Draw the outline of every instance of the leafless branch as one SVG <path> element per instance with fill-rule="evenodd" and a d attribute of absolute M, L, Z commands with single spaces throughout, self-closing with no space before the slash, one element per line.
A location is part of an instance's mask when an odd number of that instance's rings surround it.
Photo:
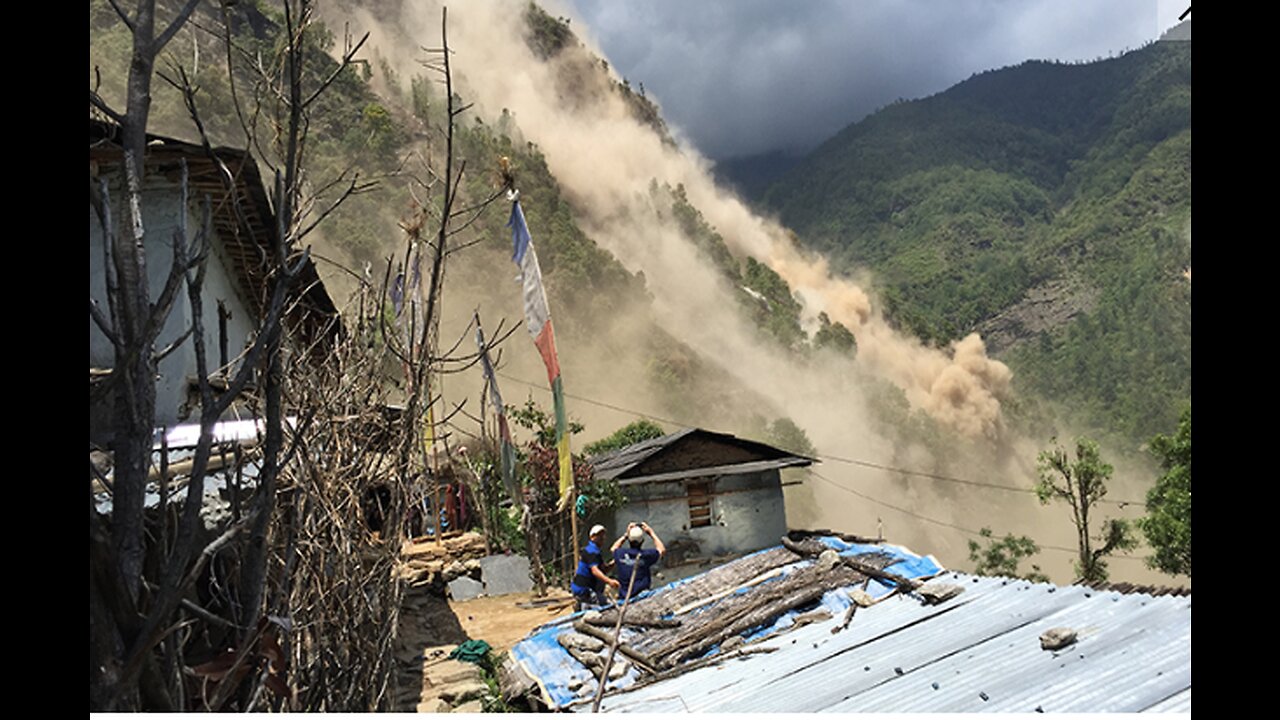
<path fill-rule="evenodd" d="M 135 24 L 129 17 L 122 7 L 118 4 L 118 0 L 109 0 L 109 3 L 120 19 L 131 32 L 135 32 L 136 28 Z"/>
<path fill-rule="evenodd" d="M 158 363 L 168 356 L 183 344 L 192 334 L 192 327 L 188 328 L 164 348 L 154 354 L 154 361 Z"/>
<path fill-rule="evenodd" d="M 89 299 L 89 311 L 91 318 L 100 330 L 114 346 L 121 346 L 122 342 L 112 329 L 109 322 L 100 309 L 96 300 L 91 297 Z"/>
<path fill-rule="evenodd" d="M 152 47 L 152 52 L 153 56 L 158 54 L 168 43 L 181 28 L 185 23 L 201 0 L 188 0 L 187 4 L 181 8 L 170 24 L 155 40 Z"/>
<path fill-rule="evenodd" d="M 118 124 L 122 124 L 125 120 L 125 116 L 111 108 L 98 94 L 95 90 L 89 90 L 89 96 L 90 104 L 94 107 L 101 111 Z"/>
<path fill-rule="evenodd" d="M 100 482 L 109 493 L 113 493 L 113 487 L 111 482 L 104 472 L 98 469 L 91 460 L 89 464 L 91 473 L 91 478 L 95 478 Z"/>
<path fill-rule="evenodd" d="M 154 340 L 159 334 L 169 316 L 174 301 L 185 277 L 187 271 L 193 263 L 203 262 L 203 249 L 194 260 L 188 260 L 188 252 L 186 232 L 186 217 L 188 201 L 188 167 L 184 157 L 180 164 L 180 188 L 179 223 L 173 234 L 173 258 L 165 284 L 156 300 L 151 307 L 144 336 L 149 342 Z M 193 244 L 203 248 L 208 227 L 207 222 L 199 231 L 196 239 Z"/>
<path fill-rule="evenodd" d="M 304 108 L 310 106 L 337 78 L 352 62 L 355 56 L 369 37 L 368 31 L 352 46 L 349 30 L 345 33 L 346 41 L 346 49 L 336 68 L 302 104 Z"/>
<path fill-rule="evenodd" d="M 212 613 L 189 600 L 184 598 L 180 602 L 181 606 L 201 619 L 211 624 L 234 629 L 240 629 L 240 627 L 234 623 Z"/>
<path fill-rule="evenodd" d="M 376 187 L 377 182 L 360 183 L 358 173 L 350 182 L 339 197 L 319 214 L 311 223 L 297 233 L 296 239 L 300 240 L 305 237 L 311 232 L 346 200 L 351 196 L 367 192 Z"/>
<path fill-rule="evenodd" d="M 111 213 L 111 200 L 106 179 L 101 177 L 98 180 L 97 194 L 94 194 L 92 182 L 90 196 L 92 204 L 98 217 L 103 236 L 104 269 L 105 287 L 109 315 L 113 329 L 119 328 L 120 318 L 118 313 L 117 302 L 120 292 L 117 281 L 114 253 L 116 232 Z"/>

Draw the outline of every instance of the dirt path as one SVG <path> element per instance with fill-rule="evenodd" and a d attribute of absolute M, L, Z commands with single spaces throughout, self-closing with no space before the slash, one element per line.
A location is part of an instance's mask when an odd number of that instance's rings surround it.
<path fill-rule="evenodd" d="M 449 605 L 465 633 L 471 638 L 484 640 L 500 655 L 538 626 L 572 613 L 572 596 L 564 590 L 548 589 L 546 598 L 559 599 L 563 602 L 531 608 L 522 608 L 517 605 L 536 600 L 532 591 L 493 597 L 483 597 L 462 601 L 449 600 Z"/>
<path fill-rule="evenodd" d="M 482 712 L 485 699 L 492 693 L 477 665 L 447 658 L 457 645 L 469 639 L 485 640 L 499 656 L 535 628 L 572 612 L 572 596 L 561 590 L 549 590 L 546 598 L 560 601 L 531 608 L 518 606 L 534 600 L 533 593 L 529 592 L 459 601 L 448 600 L 429 587 L 411 588 L 405 596 L 400 615 L 400 635 L 395 653 L 400 667 L 400 691 L 396 699 L 396 709 L 401 712 L 426 712 L 431 713 Z"/>

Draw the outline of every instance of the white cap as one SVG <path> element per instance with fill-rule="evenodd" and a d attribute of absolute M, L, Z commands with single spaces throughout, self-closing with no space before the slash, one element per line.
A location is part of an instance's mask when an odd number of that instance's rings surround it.
<path fill-rule="evenodd" d="M 591 537 L 596 535 L 605 531 L 605 527 L 599 524 L 595 524 L 591 529 L 588 535 Z"/>
<path fill-rule="evenodd" d="M 639 526 L 633 526 L 629 532 L 629 540 L 633 542 L 643 542 L 645 535 L 644 530 Z"/>

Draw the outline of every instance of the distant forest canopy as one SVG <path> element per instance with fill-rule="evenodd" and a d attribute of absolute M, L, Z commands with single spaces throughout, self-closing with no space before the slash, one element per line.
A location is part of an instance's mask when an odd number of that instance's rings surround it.
<path fill-rule="evenodd" d="M 1131 446 L 1174 427 L 1191 394 L 1191 63 L 1190 42 L 1158 42 L 1115 58 L 1080 64 L 1037 61 L 981 73 L 931 98 L 894 103 L 838 133 L 774 182 L 755 200 L 841 269 L 870 268 L 887 313 L 894 324 L 939 346 L 978 329 L 1013 370 L 1020 395 L 1053 398 L 1075 421 Z"/>

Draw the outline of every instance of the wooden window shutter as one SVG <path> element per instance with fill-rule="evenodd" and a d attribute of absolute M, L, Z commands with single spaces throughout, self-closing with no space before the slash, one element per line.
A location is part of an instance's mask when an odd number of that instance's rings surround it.
<path fill-rule="evenodd" d="M 712 525 L 711 501 L 712 482 L 708 481 L 690 482 L 687 487 L 690 524 L 690 528 L 703 527 L 708 527 Z"/>

